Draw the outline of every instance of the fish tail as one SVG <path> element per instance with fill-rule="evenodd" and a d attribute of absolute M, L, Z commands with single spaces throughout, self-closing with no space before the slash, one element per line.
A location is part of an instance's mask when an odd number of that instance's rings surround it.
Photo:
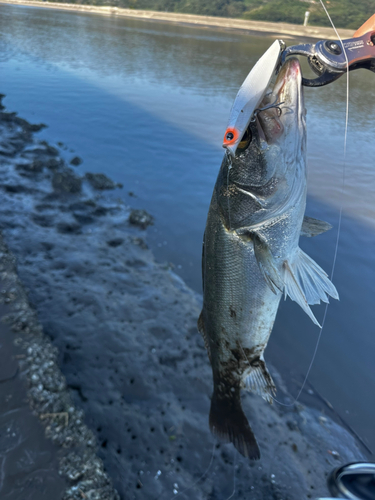
<path fill-rule="evenodd" d="M 214 436 L 227 443 L 232 442 L 239 453 L 248 458 L 256 460 L 260 458 L 260 451 L 255 437 L 253 432 L 243 411 L 239 394 L 228 394 L 228 397 L 220 397 L 215 390 L 212 399 L 209 420 L 210 429 Z"/>

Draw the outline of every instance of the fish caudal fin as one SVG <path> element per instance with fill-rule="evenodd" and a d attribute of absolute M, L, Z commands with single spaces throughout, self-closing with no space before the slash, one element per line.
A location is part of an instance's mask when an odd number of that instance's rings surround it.
<path fill-rule="evenodd" d="M 211 432 L 222 441 L 227 443 L 231 442 L 239 452 L 245 457 L 255 460 L 260 459 L 260 451 L 256 439 L 244 413 L 241 404 L 240 396 L 238 390 L 238 395 L 228 395 L 228 398 L 225 397 L 221 398 L 214 392 L 211 403 L 209 421 Z"/>
<path fill-rule="evenodd" d="M 272 396 L 276 396 L 276 387 L 263 359 L 260 359 L 251 363 L 252 370 L 245 380 L 245 388 L 249 391 L 254 392 L 261 396 L 265 400 L 272 404 Z"/>
<path fill-rule="evenodd" d="M 287 294 L 292 300 L 297 302 L 317 326 L 321 327 L 308 305 L 318 304 L 322 301 L 328 303 L 328 296 L 338 299 L 339 297 L 336 289 L 329 279 L 327 274 L 318 264 L 299 248 L 291 261 L 284 261 L 284 294 L 286 299 Z"/>

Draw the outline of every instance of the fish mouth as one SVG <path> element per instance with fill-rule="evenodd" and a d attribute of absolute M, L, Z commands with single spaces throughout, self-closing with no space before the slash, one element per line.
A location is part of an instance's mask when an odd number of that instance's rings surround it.
<path fill-rule="evenodd" d="M 299 61 L 295 57 L 287 60 L 279 72 L 272 90 L 267 93 L 255 113 L 256 117 L 256 123 L 260 140 L 265 142 L 269 145 L 273 144 L 284 136 L 293 128 L 298 127 L 303 123 L 305 112 L 303 101 L 302 80 L 302 74 Z"/>

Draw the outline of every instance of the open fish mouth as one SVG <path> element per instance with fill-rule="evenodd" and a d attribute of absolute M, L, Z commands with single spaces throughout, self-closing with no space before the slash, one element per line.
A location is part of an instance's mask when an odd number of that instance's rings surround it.
<path fill-rule="evenodd" d="M 254 118 L 256 122 L 260 139 L 270 144 L 277 142 L 280 138 L 288 134 L 291 128 L 298 127 L 303 124 L 305 112 L 303 101 L 302 78 L 300 63 L 295 57 L 287 60 L 277 76 L 273 89 L 268 92 L 263 99 L 259 107 L 254 113 Z"/>

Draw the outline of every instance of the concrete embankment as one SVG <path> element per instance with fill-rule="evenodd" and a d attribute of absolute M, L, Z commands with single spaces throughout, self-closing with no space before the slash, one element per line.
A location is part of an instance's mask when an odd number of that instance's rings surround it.
<path fill-rule="evenodd" d="M 32 0 L 0 0 L 0 4 L 5 4 L 31 6 L 37 7 L 67 10 L 111 16 L 125 17 L 138 19 L 185 24 L 206 27 L 212 27 L 235 30 L 240 30 L 249 32 L 288 37 L 298 37 L 324 39 L 335 39 L 337 38 L 332 28 L 324 27 L 296 25 L 288 23 L 276 23 L 209 16 L 201 16 L 192 14 L 188 14 L 141 10 L 104 6 L 76 4 L 72 3 L 44 2 Z M 353 30 L 339 29 L 338 32 L 343 39 L 350 38 L 353 34 Z"/>

